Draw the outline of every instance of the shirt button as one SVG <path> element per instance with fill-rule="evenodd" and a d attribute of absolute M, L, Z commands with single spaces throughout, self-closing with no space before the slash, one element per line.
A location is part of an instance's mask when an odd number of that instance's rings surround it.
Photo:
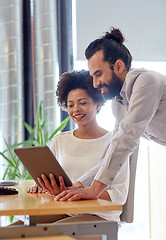
<path fill-rule="evenodd" d="M 120 164 L 120 168 L 122 165 L 123 164 Z"/>
<path fill-rule="evenodd" d="M 112 178 L 111 176 L 110 181 L 113 181 L 113 177 Z"/>

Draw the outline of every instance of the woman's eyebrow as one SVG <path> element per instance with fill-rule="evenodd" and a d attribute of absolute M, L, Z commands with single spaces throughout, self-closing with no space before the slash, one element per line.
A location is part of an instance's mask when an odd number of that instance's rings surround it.
<path fill-rule="evenodd" d="M 78 99 L 78 101 L 85 100 L 87 100 L 87 98 L 82 98 Z"/>
<path fill-rule="evenodd" d="M 76 101 L 87 100 L 87 98 L 86 98 L 81 98 Z M 73 100 L 69 100 L 66 102 L 73 102 Z"/>

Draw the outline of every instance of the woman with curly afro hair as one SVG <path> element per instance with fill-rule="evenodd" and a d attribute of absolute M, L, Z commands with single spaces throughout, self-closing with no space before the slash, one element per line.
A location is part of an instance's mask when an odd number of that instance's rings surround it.
<path fill-rule="evenodd" d="M 75 122 L 76 126 L 74 130 L 63 132 L 54 136 L 51 146 L 51 149 L 56 158 L 61 164 L 73 183 L 72 187 L 66 187 L 62 177 L 59 178 L 60 184 L 60 188 L 56 183 L 54 176 L 50 174 L 51 183 L 43 173 L 39 181 L 43 188 L 51 194 L 55 196 L 62 192 L 70 195 L 70 191 L 71 189 L 88 187 L 94 180 L 94 176 L 98 170 L 102 163 L 102 159 L 109 145 L 112 138 L 112 133 L 100 127 L 97 122 L 96 117 L 97 111 L 98 113 L 105 101 L 100 91 L 93 87 L 92 79 L 88 71 L 82 70 L 80 71 L 73 71 L 62 74 L 59 82 L 58 82 L 56 94 L 57 95 L 58 103 L 63 110 L 67 111 L 71 119 Z M 100 194 L 99 198 L 123 204 L 125 203 L 127 197 L 129 176 L 128 175 L 128 162 L 126 165 L 122 168 L 114 182 L 104 191 Z M 89 221 L 106 219 L 107 220 L 113 220 L 119 222 L 119 218 L 120 212 L 96 212 L 96 213 L 71 216 L 66 215 L 64 220 L 64 214 L 61 221 L 81 221 L 85 220 Z M 29 193 L 34 193 L 37 191 L 32 187 Z M 71 195 L 70 201 L 74 200 Z M 79 199 L 81 199 L 81 191 Z M 90 198 L 93 199 L 94 195 Z"/>

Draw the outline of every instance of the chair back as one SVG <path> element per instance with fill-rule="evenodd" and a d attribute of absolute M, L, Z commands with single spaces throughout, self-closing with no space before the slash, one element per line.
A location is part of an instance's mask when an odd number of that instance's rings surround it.
<path fill-rule="evenodd" d="M 134 216 L 134 196 L 135 184 L 136 170 L 138 154 L 139 145 L 138 145 L 130 157 L 129 161 L 130 171 L 130 176 L 129 189 L 128 196 L 126 202 L 123 206 L 123 211 L 121 215 L 120 216 L 121 222 L 124 222 L 129 223 L 133 222 Z"/>

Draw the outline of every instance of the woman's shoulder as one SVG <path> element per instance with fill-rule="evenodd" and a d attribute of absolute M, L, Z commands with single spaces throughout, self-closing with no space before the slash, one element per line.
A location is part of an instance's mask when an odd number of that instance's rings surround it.
<path fill-rule="evenodd" d="M 95 139 L 97 140 L 110 140 L 112 138 L 113 134 L 111 131 L 106 131 L 105 134 L 98 138 Z"/>
<path fill-rule="evenodd" d="M 67 131 L 56 134 L 53 138 L 53 140 L 57 140 L 60 139 L 73 135 L 73 130 L 69 131 Z"/>
<path fill-rule="evenodd" d="M 55 135 L 52 140 L 51 145 L 51 149 L 52 149 L 56 146 L 57 146 L 61 145 L 62 141 L 64 144 L 64 142 L 69 140 L 70 136 L 71 134 L 72 136 L 72 131 L 65 131 L 67 132 L 62 132 Z"/>

